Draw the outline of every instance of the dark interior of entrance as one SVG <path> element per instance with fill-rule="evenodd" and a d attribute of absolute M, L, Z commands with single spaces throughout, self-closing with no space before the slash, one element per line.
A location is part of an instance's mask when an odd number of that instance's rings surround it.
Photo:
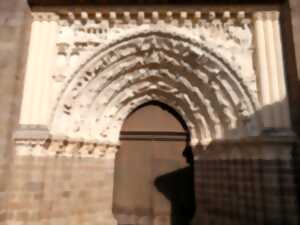
<path fill-rule="evenodd" d="M 171 225 L 190 225 L 195 211 L 195 202 L 193 157 L 191 149 L 189 145 L 189 132 L 183 120 L 178 113 L 168 106 L 158 102 L 150 102 L 141 106 L 129 115 L 123 126 L 121 134 L 121 148 L 116 157 L 114 191 L 113 212 L 117 220 L 120 225 L 152 224 Z"/>

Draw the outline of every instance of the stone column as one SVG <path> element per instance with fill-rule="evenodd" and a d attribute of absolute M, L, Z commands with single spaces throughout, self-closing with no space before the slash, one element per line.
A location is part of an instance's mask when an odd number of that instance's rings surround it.
<path fill-rule="evenodd" d="M 273 24 L 273 16 L 275 12 L 265 12 L 264 15 L 264 25 L 265 41 L 266 45 L 267 61 L 268 71 L 270 90 L 270 95 L 271 105 L 272 109 L 273 123 L 272 127 L 276 128 L 280 128 L 281 127 L 280 120 L 281 122 L 280 102 L 278 77 L 277 64 L 277 60 L 275 46 Z"/>
<path fill-rule="evenodd" d="M 25 77 L 24 87 L 23 94 L 23 98 L 22 102 L 20 120 L 20 124 L 30 124 L 31 120 L 30 119 L 31 108 L 30 106 L 33 93 L 33 87 L 34 73 L 33 71 L 35 70 L 34 65 L 35 67 L 34 63 L 38 50 L 38 44 L 40 25 L 40 21 L 36 20 L 36 18 L 34 18 L 34 19 L 31 26 L 31 34 L 29 48 L 29 52 L 27 61 L 27 65 Z"/>
<path fill-rule="evenodd" d="M 49 114 L 50 101 L 49 94 L 51 87 L 51 73 L 56 49 L 55 45 L 58 25 L 57 22 L 57 16 L 52 13 L 38 13 L 34 15 L 34 19 L 32 24 L 32 28 L 27 66 L 23 96 L 22 106 L 20 120 L 20 125 L 34 125 L 47 126 Z"/>
<path fill-rule="evenodd" d="M 45 68 L 42 79 L 42 82 L 44 85 L 42 92 L 42 95 L 40 99 L 40 104 L 41 110 L 37 110 L 41 112 L 41 123 L 44 124 L 48 125 L 50 109 L 51 109 L 51 95 L 50 93 L 52 89 L 52 82 L 51 75 L 52 77 L 53 66 L 55 63 L 55 56 L 57 51 L 56 46 L 57 35 L 58 31 L 58 27 L 57 16 L 53 15 L 52 14 L 50 22 L 49 20 L 48 23 L 48 27 L 49 27 L 48 31 L 49 39 L 47 44 L 47 48 L 45 56 L 45 61 L 46 63 Z"/>
<path fill-rule="evenodd" d="M 267 63 L 266 40 L 264 31 L 264 27 L 263 12 L 258 12 L 254 14 L 255 39 L 256 49 L 256 60 L 257 58 L 256 64 L 258 76 L 259 92 L 261 104 L 262 105 L 261 112 L 262 120 L 264 128 L 268 129 L 272 127 L 272 112 L 270 106 L 271 102 L 270 89 L 270 83 L 268 74 L 269 74 Z"/>
<path fill-rule="evenodd" d="M 285 75 L 282 52 L 282 46 L 279 22 L 279 12 L 275 11 L 268 11 L 266 12 L 258 12 L 254 13 L 255 40 L 256 44 L 256 48 L 257 68 L 259 88 L 261 103 L 261 112 L 263 124 L 265 130 L 290 130 L 290 117 L 289 113 L 285 79 Z"/>
<path fill-rule="evenodd" d="M 279 94 L 282 107 L 281 108 L 282 117 L 281 118 L 282 127 L 285 128 L 289 129 L 291 127 L 290 116 L 289 104 L 288 100 L 286 83 L 285 74 L 285 70 L 283 60 L 283 59 L 281 32 L 279 20 L 279 14 L 278 12 L 274 12 L 273 19 L 273 30 L 275 46 L 277 61 L 278 80 L 279 84 Z"/>

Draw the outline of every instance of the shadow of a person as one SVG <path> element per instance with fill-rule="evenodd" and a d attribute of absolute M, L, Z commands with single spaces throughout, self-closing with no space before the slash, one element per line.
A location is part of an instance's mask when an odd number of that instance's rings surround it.
<path fill-rule="evenodd" d="M 160 176 L 155 179 L 154 183 L 156 188 L 170 201 L 171 207 L 171 225 L 190 225 L 194 215 L 196 207 L 195 199 L 194 184 L 194 175 L 193 160 L 193 156 L 191 148 L 187 145 L 183 152 L 183 156 L 185 157 L 187 162 L 189 166 Z"/>

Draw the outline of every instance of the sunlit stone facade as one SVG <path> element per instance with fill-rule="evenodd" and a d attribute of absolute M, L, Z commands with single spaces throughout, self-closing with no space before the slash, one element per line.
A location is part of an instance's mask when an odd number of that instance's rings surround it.
<path fill-rule="evenodd" d="M 118 15 L 114 12 L 46 13 L 34 12 L 28 61 L 20 121 L 21 127 L 43 127 L 45 136 L 48 131 L 50 140 L 63 139 L 73 141 L 77 139 L 87 143 L 118 146 L 120 129 L 124 120 L 131 111 L 147 101 L 156 100 L 172 105 L 185 119 L 192 135 L 191 146 L 207 145 L 214 140 L 227 140 L 258 136 L 266 132 L 290 132 L 290 122 L 284 75 L 284 70 L 278 11 L 245 12 L 241 11 L 234 13 L 227 11 L 221 13 L 194 11 L 180 11 L 152 12 L 146 17 L 144 12 L 126 12 Z M 28 149 L 28 154 L 43 154 L 38 151 Z M 44 154 L 54 154 L 50 150 Z M 20 152 L 26 154 L 23 147 Z"/>
<path fill-rule="evenodd" d="M 187 7 L 184 11 L 170 5 L 166 10 L 137 10 L 133 7 L 125 10 L 102 10 L 96 7 L 83 10 L 79 7 L 70 8 L 44 8 L 30 11 L 31 27 L 26 63 L 19 120 L 13 135 L 13 151 L 10 169 L 13 178 L 7 184 L 7 189 L 12 190 L 4 202 L 5 224 L 59 224 L 90 225 L 94 224 L 111 225 L 117 223 L 112 213 L 113 183 L 115 156 L 120 147 L 120 134 L 123 123 L 130 113 L 145 102 L 156 101 L 169 105 L 182 116 L 191 134 L 190 145 L 193 151 L 195 163 L 195 186 L 197 198 L 197 209 L 194 224 L 248 224 L 246 213 L 252 224 L 298 224 L 295 179 L 293 172 L 293 156 L 297 140 L 291 120 L 286 78 L 287 70 L 284 58 L 284 44 L 282 40 L 281 9 L 229 10 L 202 10 L 196 7 Z M 211 185 L 215 181 L 233 187 L 243 187 L 227 193 L 225 187 Z M 26 179 L 16 170 L 23 167 L 30 171 Z M 30 211 L 24 206 L 18 211 L 13 206 L 29 201 Z M 225 206 L 232 215 L 230 220 Z M 249 176 L 249 180 L 242 178 Z"/>

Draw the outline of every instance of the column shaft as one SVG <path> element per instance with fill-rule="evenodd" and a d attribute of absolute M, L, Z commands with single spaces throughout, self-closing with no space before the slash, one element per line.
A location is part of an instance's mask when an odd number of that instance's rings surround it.
<path fill-rule="evenodd" d="M 41 94 L 44 88 L 44 84 L 42 78 L 45 71 L 45 59 L 48 42 L 48 21 L 42 21 L 41 24 L 40 34 L 39 37 L 40 41 L 39 46 L 39 50 L 35 60 L 35 65 L 36 69 L 34 72 L 34 79 L 33 81 L 35 85 L 34 86 L 34 94 L 32 100 L 32 106 L 31 123 L 35 125 L 36 125 L 40 124 L 41 118 L 41 107 L 40 103 L 41 99 Z"/>
<path fill-rule="evenodd" d="M 278 79 L 281 107 L 281 127 L 289 129 L 291 127 L 290 116 L 289 106 L 287 93 L 286 86 L 285 72 L 283 60 L 282 46 L 281 33 L 279 21 L 279 12 L 277 16 L 277 17 L 273 22 L 274 37 L 277 60 Z"/>
<path fill-rule="evenodd" d="M 261 102 L 261 110 L 262 120 L 264 127 L 264 128 L 268 128 L 272 127 L 273 122 L 272 121 L 272 114 L 270 106 L 271 102 L 270 89 L 270 84 L 268 74 L 269 73 L 267 65 L 266 40 L 265 42 L 264 25 L 262 15 L 262 13 L 258 12 L 254 14 L 255 37 L 256 47 L 257 66 L 258 76 L 258 83 Z"/>
<path fill-rule="evenodd" d="M 20 120 L 20 124 L 30 124 L 30 115 L 32 111 L 31 105 L 31 101 L 33 93 L 33 82 L 34 80 L 33 73 L 35 69 L 35 61 L 36 57 L 39 47 L 39 37 L 40 21 L 35 20 L 32 24 L 31 29 L 31 34 L 29 46 L 29 52 L 27 62 L 27 66 L 25 75 L 25 79 L 23 92 L 23 96 L 21 110 Z"/>
<path fill-rule="evenodd" d="M 257 66 L 259 90 L 261 101 L 261 108 L 262 120 L 264 125 L 264 129 L 275 128 L 275 129 L 290 128 L 290 118 L 286 87 L 285 74 L 283 61 L 282 46 L 279 21 L 279 12 L 275 11 L 268 11 L 266 12 L 256 12 L 254 15 L 254 20 L 257 56 Z"/>
<path fill-rule="evenodd" d="M 280 100 L 278 80 L 277 67 L 277 61 L 273 31 L 273 12 L 267 12 L 266 14 L 265 12 L 265 17 L 264 26 L 266 46 L 268 63 L 268 69 L 269 83 L 271 86 L 270 90 L 271 92 L 270 96 L 271 98 L 271 103 L 273 118 L 273 127 L 276 128 L 280 128 L 281 113 L 280 106 Z"/>
<path fill-rule="evenodd" d="M 38 14 L 34 15 L 35 19 L 32 24 L 32 28 L 27 66 L 24 89 L 24 95 L 22 104 L 22 108 L 20 120 L 20 124 L 48 126 L 48 123 L 50 102 L 51 82 L 51 72 L 54 64 L 54 60 L 56 49 L 56 43 L 57 29 L 58 27 L 56 19 L 52 14 L 46 13 L 48 14 Z"/>
<path fill-rule="evenodd" d="M 49 38 L 48 40 L 47 47 L 45 55 L 45 61 L 46 63 L 44 73 L 43 72 L 42 77 L 43 89 L 41 95 L 41 100 L 40 105 L 41 109 L 40 114 L 41 112 L 41 121 L 39 121 L 43 124 L 48 125 L 49 115 L 50 110 L 51 106 L 50 92 L 52 88 L 52 80 L 51 78 L 54 61 L 56 50 L 56 46 L 57 26 L 57 22 L 55 21 L 50 21 L 48 24 L 48 34 Z"/>

